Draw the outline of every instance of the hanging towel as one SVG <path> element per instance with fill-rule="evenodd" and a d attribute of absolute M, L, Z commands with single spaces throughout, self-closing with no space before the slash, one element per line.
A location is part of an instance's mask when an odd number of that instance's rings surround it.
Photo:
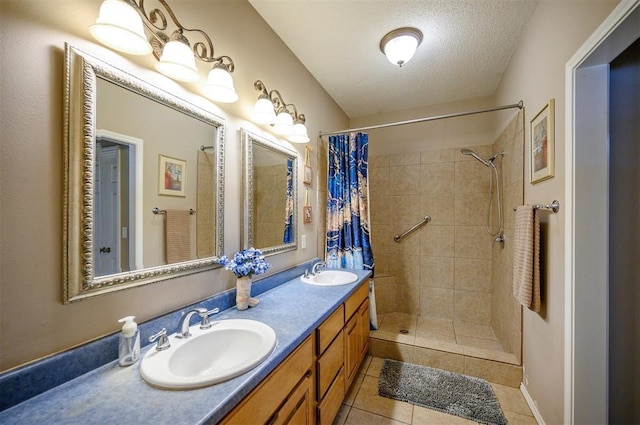
<path fill-rule="evenodd" d="M 186 261 L 191 259 L 190 250 L 190 210 L 174 210 L 168 209 L 166 212 L 166 258 L 168 264 Z"/>
<path fill-rule="evenodd" d="M 513 276 L 513 293 L 516 299 L 524 306 L 539 313 L 541 304 L 540 293 L 539 258 L 540 248 L 540 230 L 539 219 L 535 209 L 530 205 L 524 205 L 517 208 L 516 212 L 515 221 L 514 265 Z"/>

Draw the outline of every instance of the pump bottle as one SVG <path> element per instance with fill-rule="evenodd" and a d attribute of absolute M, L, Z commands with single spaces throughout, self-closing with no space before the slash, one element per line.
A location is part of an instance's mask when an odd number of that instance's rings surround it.
<path fill-rule="evenodd" d="M 135 316 L 128 316 L 117 321 L 124 324 L 119 339 L 119 364 L 122 366 L 128 366 L 135 363 L 140 358 L 140 334 L 136 323 L 134 322 Z"/>

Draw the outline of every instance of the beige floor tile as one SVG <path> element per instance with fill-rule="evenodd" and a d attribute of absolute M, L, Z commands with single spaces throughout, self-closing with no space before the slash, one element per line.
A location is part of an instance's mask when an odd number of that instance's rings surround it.
<path fill-rule="evenodd" d="M 476 424 L 476 422 L 463 418 L 457 416 L 451 415 L 434 410 L 421 407 L 422 406 L 414 406 L 414 412 L 412 425 L 469 425 Z"/>
<path fill-rule="evenodd" d="M 444 319 L 433 317 L 423 316 L 419 316 L 417 322 L 417 329 L 421 331 L 426 331 L 447 336 L 455 336 L 453 322 L 449 319 Z"/>
<path fill-rule="evenodd" d="M 453 342 L 449 341 L 444 341 L 441 339 L 424 338 L 420 337 L 416 337 L 415 342 L 416 347 L 420 347 L 443 351 L 451 353 L 464 354 L 463 346 L 455 344 L 455 339 Z"/>
<path fill-rule="evenodd" d="M 498 340 L 491 326 L 472 323 L 467 322 L 455 321 L 453 325 L 456 336 L 465 336 L 483 339 L 494 340 Z"/>
<path fill-rule="evenodd" d="M 352 406 L 359 390 L 364 379 L 364 373 L 359 373 L 356 377 L 344 398 L 343 403 L 349 406 Z"/>
<path fill-rule="evenodd" d="M 401 425 L 407 422 L 401 422 L 382 416 L 374 414 L 373 413 L 355 408 L 352 408 L 349 413 L 345 425 L 361 425 L 365 424 L 370 425 Z"/>
<path fill-rule="evenodd" d="M 403 334 L 397 331 L 381 330 L 371 331 L 370 337 L 387 341 L 396 342 L 403 344 L 411 345 L 415 345 L 415 331 L 411 331 L 407 334 Z"/>
<path fill-rule="evenodd" d="M 452 332 L 449 334 L 443 332 L 441 333 L 434 331 L 422 328 L 418 328 L 416 331 L 416 337 L 427 339 L 436 340 L 443 342 L 447 342 L 455 344 L 456 340 Z"/>
<path fill-rule="evenodd" d="M 372 357 L 371 360 L 370 364 L 366 372 L 366 376 L 371 376 L 377 378 L 379 377 L 380 373 L 384 360 L 383 358 L 376 357 Z"/>
<path fill-rule="evenodd" d="M 505 416 L 509 424 L 510 425 L 537 425 L 537 422 L 533 416 L 528 416 L 513 412 L 508 411 L 504 411 Z"/>
<path fill-rule="evenodd" d="M 479 348 L 500 352 L 505 352 L 502 346 L 499 341 L 476 338 L 465 336 L 456 336 L 456 340 L 457 344 L 467 346 Z"/>
<path fill-rule="evenodd" d="M 411 330 L 415 330 L 417 323 L 417 317 L 419 316 L 403 313 L 394 313 L 385 313 L 385 317 L 382 325 L 378 325 L 381 327 L 384 325 L 385 329 L 394 328 L 399 328 Z"/>
<path fill-rule="evenodd" d="M 501 352 L 474 347 L 468 346 L 462 346 L 465 356 L 497 361 L 498 362 L 506 363 L 514 365 L 519 365 L 519 360 L 514 354 L 501 351 Z"/>
<path fill-rule="evenodd" d="M 394 400 L 378 395 L 378 379 L 370 376 L 365 377 L 356 397 L 353 407 L 364 410 L 382 416 L 406 423 L 411 423 L 413 410 L 413 405 L 408 403 Z M 350 417 L 347 421 L 349 424 Z"/>
<path fill-rule="evenodd" d="M 532 413 L 520 389 L 493 383 L 491 385 L 503 411 L 508 411 L 518 413 L 523 415 L 532 416 Z"/>
<path fill-rule="evenodd" d="M 351 409 L 351 407 L 347 405 L 343 404 L 340 408 L 332 424 L 333 425 L 344 425 L 347 419 L 347 417 Z"/>

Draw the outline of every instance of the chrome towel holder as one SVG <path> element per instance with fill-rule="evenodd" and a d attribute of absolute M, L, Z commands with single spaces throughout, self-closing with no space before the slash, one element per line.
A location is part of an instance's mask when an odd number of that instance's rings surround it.
<path fill-rule="evenodd" d="M 152 210 L 153 214 L 157 214 L 155 215 L 162 214 L 166 214 L 166 210 L 159 209 L 158 207 L 154 207 Z M 196 214 L 196 211 L 193 209 L 189 209 L 189 214 L 192 215 Z"/>
<path fill-rule="evenodd" d="M 554 200 L 553 201 L 553 202 L 549 204 L 535 204 L 533 207 L 534 210 L 550 210 L 554 213 L 558 212 L 560 207 L 559 202 L 560 201 Z M 516 211 L 516 207 L 514 207 L 513 210 Z"/>

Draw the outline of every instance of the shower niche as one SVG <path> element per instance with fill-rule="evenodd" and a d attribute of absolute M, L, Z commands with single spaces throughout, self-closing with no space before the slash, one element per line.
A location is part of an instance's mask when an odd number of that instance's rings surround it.
<path fill-rule="evenodd" d="M 424 364 L 478 376 L 483 374 L 469 369 L 488 370 L 496 366 L 506 385 L 519 385 L 521 376 L 522 338 L 522 310 L 512 294 L 512 275 L 514 218 L 513 207 L 523 204 L 524 113 L 521 109 L 492 144 L 450 147 L 382 155 L 369 154 L 371 237 L 376 264 L 375 279 L 379 330 L 372 333 L 371 354 Z M 432 217 L 431 222 L 396 243 L 393 238 L 419 221 L 426 213 Z M 375 134 L 369 138 L 375 144 Z"/>

